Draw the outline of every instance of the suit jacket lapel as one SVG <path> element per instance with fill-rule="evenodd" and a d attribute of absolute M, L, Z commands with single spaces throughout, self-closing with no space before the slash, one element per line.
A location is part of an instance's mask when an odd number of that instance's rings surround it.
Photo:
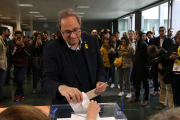
<path fill-rule="evenodd" d="M 63 52 L 64 56 L 72 68 L 77 77 L 77 79 L 80 85 L 82 86 L 82 84 L 80 76 L 76 65 L 72 55 L 71 51 L 68 47 L 66 43 L 62 37 L 59 37 L 62 39 L 59 39 L 61 44 L 62 44 L 61 47 L 60 47 Z"/>
<path fill-rule="evenodd" d="M 80 49 L 83 49 L 86 62 L 89 74 L 90 80 L 90 84 L 92 89 L 92 85 L 93 77 L 92 79 L 93 73 L 92 74 L 93 69 L 92 71 L 91 68 L 92 65 L 90 61 L 91 60 L 91 56 L 89 56 L 90 54 L 89 55 L 90 49 L 88 45 L 89 42 L 87 38 L 86 40 L 83 36 L 81 36 L 82 44 L 82 48 Z"/>

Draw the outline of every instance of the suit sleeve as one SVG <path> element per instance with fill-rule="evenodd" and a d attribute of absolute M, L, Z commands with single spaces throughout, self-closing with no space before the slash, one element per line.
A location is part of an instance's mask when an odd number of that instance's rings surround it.
<path fill-rule="evenodd" d="M 59 100 L 63 99 L 63 98 L 58 90 L 58 87 L 61 85 L 63 85 L 63 83 L 58 82 L 59 78 L 58 77 L 59 69 L 62 69 L 60 68 L 58 69 L 57 61 L 53 50 L 49 50 L 53 48 L 50 48 L 48 45 L 44 47 L 43 56 L 43 77 L 41 85 L 43 90 L 48 94 L 52 95 L 55 99 Z"/>
<path fill-rule="evenodd" d="M 105 69 L 103 63 L 102 57 L 98 43 L 99 42 L 96 42 L 96 46 L 97 56 L 97 78 L 96 76 L 97 83 L 98 81 L 105 82 Z"/>

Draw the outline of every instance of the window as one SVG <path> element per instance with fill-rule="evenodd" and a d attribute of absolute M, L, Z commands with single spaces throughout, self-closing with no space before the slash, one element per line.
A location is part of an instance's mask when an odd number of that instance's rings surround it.
<path fill-rule="evenodd" d="M 123 18 L 118 20 L 118 30 L 120 33 L 120 37 L 122 37 L 122 35 L 124 32 L 128 32 L 129 29 L 130 31 L 130 16 Z"/>
<path fill-rule="evenodd" d="M 180 9 L 180 0 L 173 0 L 172 5 L 172 27 L 174 30 L 174 37 L 176 33 L 176 32 L 180 30 L 180 17 L 179 13 Z"/>
<path fill-rule="evenodd" d="M 151 8 L 147 10 L 142 11 L 142 31 L 146 33 L 148 31 L 155 31 L 155 35 L 158 36 L 159 34 L 159 27 L 162 26 L 166 27 L 167 30 L 168 26 L 168 2 L 165 3 L 160 5 L 159 5 L 155 7 Z"/>

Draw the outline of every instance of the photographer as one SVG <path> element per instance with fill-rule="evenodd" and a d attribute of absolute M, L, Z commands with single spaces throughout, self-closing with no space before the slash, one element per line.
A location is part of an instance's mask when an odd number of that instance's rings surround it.
<path fill-rule="evenodd" d="M 23 41 L 22 38 L 22 32 L 20 31 L 16 31 L 15 34 L 16 43 L 12 45 L 12 47 L 11 51 L 13 56 L 14 70 L 14 78 L 17 83 L 17 88 L 15 94 L 14 101 L 23 100 L 24 98 L 24 94 L 22 84 L 23 84 L 24 76 L 26 72 L 28 63 L 28 56 L 30 55 L 30 51 L 28 42 Z"/>
<path fill-rule="evenodd" d="M 42 73 L 41 75 L 42 69 L 41 62 L 42 58 L 41 60 L 42 54 L 42 46 L 41 48 L 42 44 L 42 34 L 40 32 L 36 32 L 35 35 L 35 40 L 33 42 L 31 50 L 32 51 L 32 55 L 33 59 L 32 58 L 33 66 L 33 89 L 32 93 L 35 94 L 37 89 L 37 81 L 39 75 L 41 78 Z"/>
<path fill-rule="evenodd" d="M 102 29 L 99 35 L 102 41 L 103 41 L 104 39 L 109 40 L 110 43 L 110 37 L 112 34 L 112 32 L 108 29 Z"/>
<path fill-rule="evenodd" d="M 165 84 L 162 79 L 163 79 L 163 76 L 167 70 L 167 64 L 165 59 L 167 54 L 167 51 L 162 48 L 157 48 L 156 46 L 152 45 L 148 46 L 148 47 L 147 51 L 150 56 L 148 60 L 148 64 L 152 66 L 156 64 L 158 64 L 158 74 L 160 85 L 161 86 L 160 89 L 160 94 L 159 101 L 160 101 L 159 105 L 154 108 L 157 110 L 159 110 L 165 108 L 166 100 L 167 97 L 166 94 L 168 91 L 168 104 L 170 108 L 173 107 L 174 103 L 173 102 L 173 98 L 172 100 L 173 96 L 172 91 L 171 84 Z"/>
<path fill-rule="evenodd" d="M 102 45 L 102 43 L 100 36 L 97 34 L 97 30 L 95 28 L 93 31 L 92 29 L 91 35 L 93 35 L 97 38 L 99 45 L 100 49 Z"/>

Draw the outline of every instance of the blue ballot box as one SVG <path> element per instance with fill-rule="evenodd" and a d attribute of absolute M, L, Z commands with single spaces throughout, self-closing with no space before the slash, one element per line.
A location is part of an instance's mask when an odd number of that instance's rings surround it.
<path fill-rule="evenodd" d="M 99 114 L 101 119 L 101 117 L 113 117 L 118 120 L 119 119 L 127 120 L 126 116 L 124 114 L 121 110 L 117 103 L 100 103 L 101 110 L 100 110 L 101 112 Z M 51 106 L 50 117 L 53 120 L 57 120 L 57 118 L 71 118 L 71 114 L 74 113 L 74 112 L 69 104 L 64 104 L 60 105 L 53 105 Z"/>

